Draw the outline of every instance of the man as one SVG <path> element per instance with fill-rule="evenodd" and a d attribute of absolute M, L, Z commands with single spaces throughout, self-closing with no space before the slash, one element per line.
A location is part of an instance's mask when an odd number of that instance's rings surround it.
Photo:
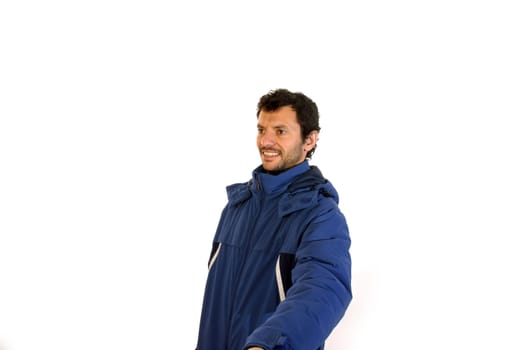
<path fill-rule="evenodd" d="M 332 185 L 322 175 L 318 168 L 307 163 L 316 149 L 320 129 L 318 109 L 315 103 L 302 93 L 295 93 L 279 88 L 261 97 L 257 107 L 257 142 L 262 164 L 254 170 L 250 181 L 227 186 L 228 202 L 222 213 L 214 239 L 208 266 L 209 270 L 203 302 L 197 350 L 228 350 L 285 349 L 308 350 L 323 349 L 325 340 L 342 317 L 351 300 L 350 237 L 345 219 L 338 207 L 338 194 Z"/>

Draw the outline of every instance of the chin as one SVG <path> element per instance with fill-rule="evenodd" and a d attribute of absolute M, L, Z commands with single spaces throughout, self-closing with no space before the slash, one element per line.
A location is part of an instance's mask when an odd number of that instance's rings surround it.
<path fill-rule="evenodd" d="M 269 171 L 279 171 L 280 169 L 281 168 L 277 165 L 272 165 L 263 163 L 262 165 L 264 169 L 264 170 Z"/>

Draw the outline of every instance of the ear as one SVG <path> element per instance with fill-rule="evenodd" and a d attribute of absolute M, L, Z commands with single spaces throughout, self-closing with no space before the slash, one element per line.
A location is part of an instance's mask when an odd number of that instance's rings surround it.
<path fill-rule="evenodd" d="M 306 138 L 304 144 L 305 147 L 305 151 L 309 151 L 313 149 L 315 146 L 318 140 L 318 137 L 319 133 L 317 130 L 313 130 Z"/>

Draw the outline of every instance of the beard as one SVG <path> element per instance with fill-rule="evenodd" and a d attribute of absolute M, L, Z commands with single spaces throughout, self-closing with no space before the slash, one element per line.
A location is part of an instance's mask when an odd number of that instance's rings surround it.
<path fill-rule="evenodd" d="M 300 143 L 295 146 L 283 152 L 281 149 L 267 148 L 260 148 L 260 153 L 264 169 L 271 173 L 277 173 L 282 172 L 299 164 L 303 162 L 306 156 L 303 153 L 303 144 Z M 278 152 L 277 156 L 273 160 L 269 160 L 265 157 L 263 153 L 265 151 L 269 151 Z"/>

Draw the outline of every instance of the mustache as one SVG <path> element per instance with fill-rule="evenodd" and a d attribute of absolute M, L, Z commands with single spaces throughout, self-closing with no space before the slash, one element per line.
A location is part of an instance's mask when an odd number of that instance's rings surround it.
<path fill-rule="evenodd" d="M 266 147 L 261 147 L 258 149 L 262 152 L 266 151 L 281 152 L 277 149 Z"/>

